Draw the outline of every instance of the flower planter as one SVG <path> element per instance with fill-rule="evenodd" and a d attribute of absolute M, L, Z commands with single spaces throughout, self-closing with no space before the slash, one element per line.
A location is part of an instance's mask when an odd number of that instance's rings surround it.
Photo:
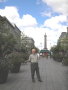
<path fill-rule="evenodd" d="M 7 81 L 9 70 L 9 65 L 7 59 L 3 58 L 0 58 L 0 83 L 5 83 Z"/>
<path fill-rule="evenodd" d="M 20 70 L 21 63 L 14 63 L 16 64 L 12 64 L 10 71 L 13 73 L 18 73 Z"/>
<path fill-rule="evenodd" d="M 7 81 L 8 75 L 9 70 L 7 68 L 7 70 L 4 68 L 0 70 L 0 83 L 5 83 Z"/>

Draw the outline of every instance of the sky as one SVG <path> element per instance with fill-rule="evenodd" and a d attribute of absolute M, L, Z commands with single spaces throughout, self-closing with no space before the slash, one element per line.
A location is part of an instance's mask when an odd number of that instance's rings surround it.
<path fill-rule="evenodd" d="M 47 38 L 47 47 L 49 50 L 52 46 L 57 44 L 57 39 L 58 41 L 60 34 L 61 36 L 61 32 L 67 32 L 68 20 L 68 0 L 0 0 L 0 15 L 3 16 L 7 17 L 9 21 L 13 24 L 16 24 L 19 29 L 26 35 L 33 38 L 35 42 L 36 47 L 40 48 L 38 49 L 43 49 L 44 47 L 44 36 L 46 32 Z"/>

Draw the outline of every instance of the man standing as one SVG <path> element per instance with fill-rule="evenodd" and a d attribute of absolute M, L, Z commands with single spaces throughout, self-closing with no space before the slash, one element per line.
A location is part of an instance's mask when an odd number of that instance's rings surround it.
<path fill-rule="evenodd" d="M 42 81 L 40 77 L 39 69 L 38 62 L 39 57 L 36 51 L 36 49 L 32 49 L 32 53 L 29 57 L 29 61 L 31 62 L 31 72 L 32 82 L 35 82 L 34 73 L 35 75 L 35 71 L 39 82 L 43 82 Z"/>

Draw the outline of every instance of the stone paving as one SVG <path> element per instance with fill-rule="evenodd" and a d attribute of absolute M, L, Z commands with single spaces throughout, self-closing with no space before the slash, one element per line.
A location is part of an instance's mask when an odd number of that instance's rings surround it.
<path fill-rule="evenodd" d="M 0 90 L 68 90 L 68 68 L 67 66 L 63 66 L 62 63 L 56 62 L 55 61 L 51 59 L 41 58 L 39 61 L 39 65 L 41 77 L 43 81 L 43 82 L 40 83 L 40 81 L 39 83 L 37 79 L 35 75 L 36 82 L 34 83 L 32 83 L 31 78 L 30 67 L 30 63 L 24 64 L 26 65 L 21 65 L 21 69 L 19 73 L 17 74 L 13 74 L 9 73 L 8 79 L 6 83 L 4 84 L 0 84 Z"/>

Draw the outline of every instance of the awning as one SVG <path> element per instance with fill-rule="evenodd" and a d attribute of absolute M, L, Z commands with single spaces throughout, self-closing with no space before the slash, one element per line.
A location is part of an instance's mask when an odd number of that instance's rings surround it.
<path fill-rule="evenodd" d="M 46 49 L 42 49 L 41 51 L 40 49 L 40 53 L 50 53 L 50 51 Z"/>

